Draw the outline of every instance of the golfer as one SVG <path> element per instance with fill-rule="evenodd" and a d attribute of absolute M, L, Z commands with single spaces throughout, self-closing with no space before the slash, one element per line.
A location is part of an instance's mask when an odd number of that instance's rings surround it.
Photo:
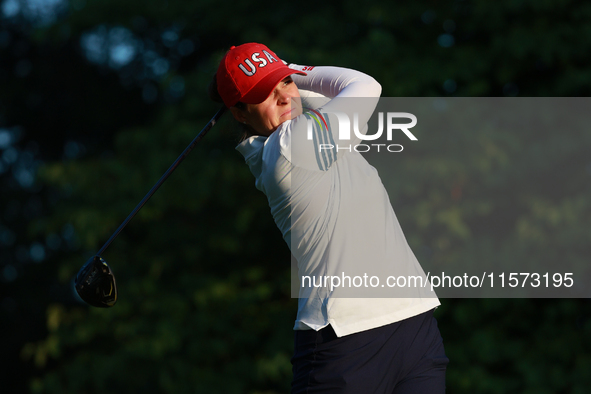
<path fill-rule="evenodd" d="M 381 86 L 371 77 L 360 72 L 343 68 L 288 65 L 266 46 L 258 43 L 249 43 L 231 48 L 221 61 L 210 92 L 213 98 L 224 103 L 244 129 L 244 138 L 236 148 L 243 156 L 256 180 L 256 187 L 266 195 L 274 220 L 297 262 L 298 276 L 310 280 L 300 282 L 298 308 L 295 324 L 292 393 L 423 393 L 436 394 L 445 392 L 445 370 L 448 362 L 433 311 L 440 304 L 436 296 L 419 286 L 394 289 L 395 297 L 373 292 L 389 286 L 373 286 L 377 280 L 385 282 L 383 275 L 424 277 L 424 273 L 407 243 L 377 172 L 353 147 L 368 130 L 367 122 L 374 111 L 381 93 Z M 311 108 L 303 107 L 302 98 L 314 103 Z M 351 285 L 351 281 L 365 276 L 365 282 Z M 367 283 L 368 275 L 374 279 L 371 287 Z"/>

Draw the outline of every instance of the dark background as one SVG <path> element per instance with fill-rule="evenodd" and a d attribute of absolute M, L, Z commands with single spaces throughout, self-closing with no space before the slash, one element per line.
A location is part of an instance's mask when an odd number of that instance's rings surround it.
<path fill-rule="evenodd" d="M 215 127 L 103 255 L 115 271 L 120 289 L 118 305 L 108 310 L 88 308 L 73 295 L 72 278 L 85 261 L 100 247 L 219 107 L 207 100 L 206 87 L 227 47 L 253 41 L 263 42 L 289 62 L 313 65 L 338 65 L 358 69 L 374 76 L 383 86 L 383 97 L 476 96 L 588 96 L 591 89 L 591 4 L 584 1 L 391 1 L 300 3 L 191 1 L 1 0 L 0 13 L 0 312 L 1 356 L 0 380 L 3 393 L 276 393 L 289 391 L 295 300 L 290 298 L 289 252 L 273 222 L 263 195 L 255 189 L 253 179 L 235 147 L 237 136 L 227 119 Z M 499 130 L 480 142 L 468 134 L 420 140 L 421 149 L 399 157 L 400 189 L 390 197 L 411 246 L 420 260 L 437 259 L 443 264 L 477 255 L 520 264 L 542 258 L 554 260 L 558 271 L 562 261 L 588 264 L 591 214 L 591 133 L 512 134 Z M 587 299 L 500 299 L 444 299 L 436 313 L 449 357 L 448 393 L 588 393 L 591 382 L 591 305 Z"/>

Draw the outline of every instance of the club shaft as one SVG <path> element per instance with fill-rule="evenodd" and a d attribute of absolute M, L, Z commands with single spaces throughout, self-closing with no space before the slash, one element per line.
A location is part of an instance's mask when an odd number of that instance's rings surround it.
<path fill-rule="evenodd" d="M 98 252 L 100 257 L 110 244 L 125 227 L 143 206 L 166 180 L 198 143 L 217 122 L 227 109 L 224 105 L 222 107 L 187 147 L 151 189 L 123 222 L 106 242 Z"/>

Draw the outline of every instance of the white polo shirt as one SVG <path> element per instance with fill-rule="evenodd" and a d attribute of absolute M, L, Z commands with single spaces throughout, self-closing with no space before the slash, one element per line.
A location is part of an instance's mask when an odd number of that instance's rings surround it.
<path fill-rule="evenodd" d="M 408 244 L 393 210 L 386 191 L 376 170 L 355 149 L 319 149 L 320 142 L 335 145 L 344 141 L 338 140 L 339 114 L 356 114 L 360 133 L 367 133 L 367 122 L 374 110 L 381 92 L 381 86 L 370 76 L 353 70 L 334 67 L 306 67 L 307 76 L 292 75 L 293 80 L 302 91 L 310 91 L 328 97 L 316 111 L 307 113 L 284 123 L 268 137 L 252 136 L 235 147 L 241 153 L 256 179 L 256 187 L 267 196 L 273 218 L 297 262 L 299 278 L 311 278 L 299 290 L 298 311 L 294 329 L 320 329 L 330 324 L 338 337 L 396 322 L 430 310 L 441 304 L 428 285 L 423 271 Z M 394 281 L 389 278 L 421 279 L 421 284 L 403 288 L 389 287 Z M 358 143 L 352 130 L 350 144 Z M 303 70 L 303 66 L 290 65 L 295 69 Z"/>

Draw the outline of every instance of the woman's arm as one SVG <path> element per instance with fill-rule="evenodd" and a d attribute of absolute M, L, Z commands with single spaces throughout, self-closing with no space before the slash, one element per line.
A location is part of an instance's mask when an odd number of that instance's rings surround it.
<path fill-rule="evenodd" d="M 381 93 L 381 86 L 373 77 L 358 71 L 350 69 L 338 67 L 322 66 L 314 67 L 289 64 L 290 68 L 306 72 L 306 76 L 295 74 L 291 76 L 293 80 L 299 88 L 315 92 L 330 98 L 339 97 L 379 97 Z"/>
<path fill-rule="evenodd" d="M 288 153 L 286 149 L 284 155 L 295 164 L 304 168 L 326 170 L 331 167 L 333 163 L 348 152 L 353 151 L 353 147 L 361 141 L 360 135 L 365 135 L 368 130 L 367 123 L 372 115 L 378 102 L 381 91 L 381 85 L 372 77 L 358 71 L 336 67 L 315 67 L 291 65 L 289 67 L 307 72 L 307 76 L 291 75 L 298 88 L 307 91 L 311 91 L 330 98 L 319 101 L 314 99 L 308 100 L 314 104 L 310 107 L 316 109 L 295 118 L 290 125 L 289 141 L 285 141 L 284 145 L 292 148 Z"/>

